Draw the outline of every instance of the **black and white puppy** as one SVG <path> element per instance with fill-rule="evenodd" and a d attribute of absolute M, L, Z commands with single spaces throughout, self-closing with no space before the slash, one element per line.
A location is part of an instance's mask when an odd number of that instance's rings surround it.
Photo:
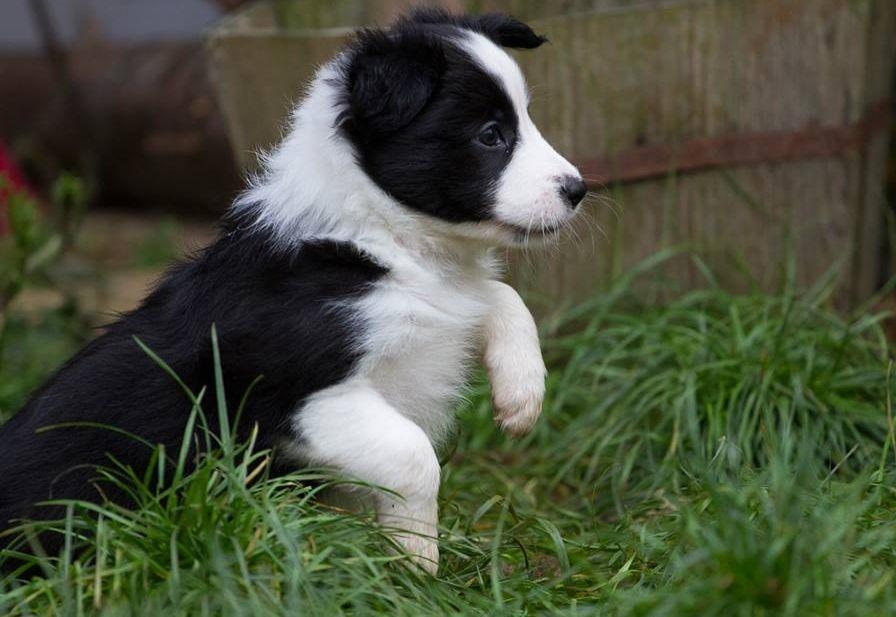
<path fill-rule="evenodd" d="M 177 452 L 191 405 L 182 391 L 133 341 L 138 336 L 174 369 L 194 392 L 214 382 L 210 332 L 214 323 L 220 339 L 229 408 L 233 412 L 250 383 L 262 375 L 241 416 L 242 435 L 257 425 L 260 448 L 273 448 L 279 470 L 321 465 L 392 491 L 370 495 L 382 523 L 400 529 L 395 538 L 429 571 L 437 570 L 437 496 L 441 471 L 435 451 L 451 430 L 454 407 L 473 361 L 481 355 L 491 380 L 496 422 L 510 434 L 529 431 L 541 411 L 545 373 L 534 321 L 516 291 L 500 281 L 491 250 L 554 234 L 571 220 L 587 189 L 578 171 L 546 142 L 529 117 L 527 87 L 519 67 L 501 47 L 536 48 L 545 41 L 526 25 L 504 15 L 464 16 L 423 9 L 401 19 L 388 30 L 362 30 L 344 52 L 319 70 L 304 100 L 295 108 L 288 136 L 264 161 L 265 171 L 235 203 L 216 242 L 192 260 L 174 266 L 139 308 L 121 318 L 59 370 L 4 427 L 0 428 L 0 529 L 19 519 L 59 516 L 59 509 L 35 504 L 46 499 L 128 500 L 127 496 L 95 482 L 97 466 L 110 464 L 110 456 L 141 471 L 147 464 L 151 450 L 121 433 L 82 425 L 88 423 L 111 425 Z M 215 396 L 205 396 L 209 419 L 214 421 Z"/>

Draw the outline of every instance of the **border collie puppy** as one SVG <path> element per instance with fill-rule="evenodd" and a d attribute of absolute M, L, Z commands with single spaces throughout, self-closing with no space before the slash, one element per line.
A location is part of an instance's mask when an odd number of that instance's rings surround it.
<path fill-rule="evenodd" d="M 191 406 L 186 394 L 134 343 L 138 336 L 195 391 L 214 382 L 210 334 L 213 323 L 219 335 L 229 410 L 234 413 L 249 384 L 262 375 L 239 419 L 243 437 L 257 425 L 259 447 L 273 449 L 278 470 L 320 465 L 391 491 L 368 494 L 381 522 L 397 530 L 395 538 L 427 571 L 437 571 L 437 496 L 441 472 L 435 451 L 451 431 L 454 407 L 472 363 L 481 356 L 489 375 L 497 424 L 512 435 L 529 431 L 541 411 L 545 371 L 533 318 L 516 292 L 501 281 L 491 250 L 553 235 L 571 220 L 587 189 L 578 171 L 546 142 L 528 115 L 528 91 L 520 68 L 502 48 L 536 48 L 545 41 L 526 25 L 505 15 L 464 16 L 421 9 L 397 21 L 389 30 L 364 29 L 342 53 L 320 69 L 294 114 L 286 139 L 264 159 L 264 171 L 230 209 L 216 242 L 191 260 L 173 267 L 139 308 L 121 318 L 60 369 L 0 431 L 0 530 L 20 520 L 62 516 L 61 508 L 36 504 L 47 499 L 113 500 L 127 505 L 127 496 L 96 482 L 96 466 L 110 465 L 110 456 L 142 473 L 151 450 L 119 432 L 83 424 L 107 424 L 178 452 Z M 216 400 L 211 387 L 205 396 L 206 416 L 214 425 Z"/>

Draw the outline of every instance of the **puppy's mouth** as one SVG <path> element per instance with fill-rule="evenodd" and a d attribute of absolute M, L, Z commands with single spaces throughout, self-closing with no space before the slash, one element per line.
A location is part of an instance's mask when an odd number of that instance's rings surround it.
<path fill-rule="evenodd" d="M 502 222 L 498 224 L 504 229 L 510 232 L 520 241 L 525 241 L 531 239 L 538 239 L 547 238 L 557 234 L 566 226 L 563 224 L 552 225 L 554 226 L 528 228 L 508 223 Z"/>

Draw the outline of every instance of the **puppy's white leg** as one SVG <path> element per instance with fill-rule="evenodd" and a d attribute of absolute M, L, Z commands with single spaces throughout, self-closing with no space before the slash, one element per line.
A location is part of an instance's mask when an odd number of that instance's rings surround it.
<path fill-rule="evenodd" d="M 490 379 L 496 421 L 505 432 L 516 435 L 523 434 L 531 430 L 541 411 L 544 396 L 546 370 L 541 353 L 537 329 L 531 314 L 515 290 L 504 282 L 490 281 L 491 309 L 484 326 L 484 363 Z"/>
<path fill-rule="evenodd" d="M 420 567 L 435 575 L 438 565 L 437 524 L 437 499 L 440 477 L 440 469 L 434 449 L 423 430 L 392 407 L 380 394 L 370 387 L 344 384 L 323 391 L 311 397 L 298 413 L 295 422 L 300 441 L 295 447 L 308 464 L 334 468 L 347 476 L 395 492 L 375 491 L 369 496 L 376 508 L 378 520 L 385 526 L 396 529 L 395 539 L 415 560 Z"/>

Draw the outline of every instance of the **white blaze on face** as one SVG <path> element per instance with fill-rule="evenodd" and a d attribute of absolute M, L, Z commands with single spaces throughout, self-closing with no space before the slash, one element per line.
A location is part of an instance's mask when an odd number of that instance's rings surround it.
<path fill-rule="evenodd" d="M 467 43 L 467 48 L 480 65 L 496 79 L 506 92 L 515 110 L 518 122 L 516 143 L 511 160 L 505 168 L 498 184 L 494 214 L 497 221 L 514 227 L 532 231 L 549 231 L 566 223 L 573 218 L 574 213 L 560 191 L 560 182 L 564 176 L 581 177 L 577 169 L 557 152 L 543 137 L 530 118 L 527 110 L 529 99 L 525 79 L 517 63 L 502 49 L 480 34 L 470 33 Z"/>

